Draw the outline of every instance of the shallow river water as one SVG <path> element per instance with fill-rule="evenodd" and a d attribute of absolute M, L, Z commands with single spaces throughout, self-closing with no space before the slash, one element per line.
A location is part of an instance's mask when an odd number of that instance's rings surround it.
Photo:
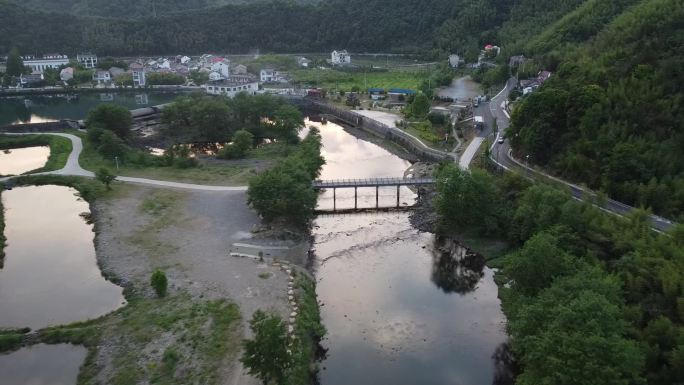
<path fill-rule="evenodd" d="M 5 250 L 4 266 L 0 270 L 0 327 L 28 327 L 36 329 L 52 325 L 65 324 L 97 317 L 116 309 L 125 303 L 122 293 L 123 289 L 104 279 L 97 265 L 93 240 L 94 235 L 93 228 L 80 214 L 89 212 L 88 203 L 75 196 L 76 190 L 66 187 L 49 185 L 18 187 L 2 193 L 2 199 L 5 210 L 5 235 L 8 241 Z"/>
<path fill-rule="evenodd" d="M 496 368 L 495 352 L 506 341 L 503 316 L 492 271 L 485 266 L 482 259 L 448 240 L 438 239 L 432 234 L 418 231 L 410 225 L 408 212 L 395 212 L 334 215 L 321 215 L 316 219 L 314 230 L 316 259 L 314 263 L 319 300 L 323 303 L 321 311 L 328 334 L 322 345 L 329 350 L 319 377 L 323 385 L 374 384 L 437 384 L 488 385 L 494 383 Z M 320 126 L 324 146 L 323 153 L 327 161 L 320 179 L 327 179 L 402 176 L 409 163 L 371 143 L 357 139 L 334 123 Z M 336 208 L 354 207 L 353 189 L 337 191 Z M 375 188 L 359 190 L 359 206 L 375 207 Z M 380 206 L 396 206 L 396 187 L 381 191 Z M 332 191 L 327 191 L 319 199 L 319 208 L 332 208 Z M 413 203 L 415 196 L 409 189 L 401 188 L 401 205 Z"/>
<path fill-rule="evenodd" d="M 50 148 L 47 146 L 35 146 L 33 147 L 17 148 L 5 150 L 0 150 L 0 175 L 19 175 L 26 172 L 38 169 L 44 166 L 47 161 L 50 154 Z"/>

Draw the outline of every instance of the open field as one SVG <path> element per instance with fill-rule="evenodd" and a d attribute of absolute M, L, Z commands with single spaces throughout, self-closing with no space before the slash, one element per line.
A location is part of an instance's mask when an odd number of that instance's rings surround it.
<path fill-rule="evenodd" d="M 385 72 L 345 72 L 332 69 L 311 69 L 307 70 L 297 70 L 292 72 L 293 80 L 302 86 L 307 85 L 333 90 L 351 91 L 354 86 L 361 90 L 365 90 L 368 88 L 405 88 L 417 90 L 422 82 L 430 76 L 430 71 L 398 71 L 394 70 Z"/>

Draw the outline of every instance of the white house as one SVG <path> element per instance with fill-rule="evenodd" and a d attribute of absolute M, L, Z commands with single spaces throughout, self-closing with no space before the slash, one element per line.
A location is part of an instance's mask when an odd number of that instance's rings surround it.
<path fill-rule="evenodd" d="M 209 73 L 209 80 L 212 81 L 218 81 L 224 79 L 223 75 L 218 72 L 213 71 Z"/>
<path fill-rule="evenodd" d="M 171 67 L 171 63 L 168 59 L 164 58 L 161 58 L 157 60 L 157 68 L 162 69 L 170 69 Z"/>
<path fill-rule="evenodd" d="M 97 55 L 89 53 L 85 53 L 83 54 L 77 54 L 77 62 L 82 65 L 83 65 L 84 68 L 89 69 L 95 68 L 98 62 Z"/>
<path fill-rule="evenodd" d="M 265 68 L 260 71 L 260 78 L 261 82 L 275 82 L 277 77 L 277 72 L 275 69 L 271 68 Z"/>
<path fill-rule="evenodd" d="M 206 93 L 212 95 L 219 95 L 231 97 L 231 98 L 238 94 L 243 92 L 251 95 L 255 95 L 259 87 L 258 81 L 252 77 L 244 77 L 244 79 L 240 78 L 234 78 L 226 80 L 222 80 L 217 82 L 211 82 L 205 85 L 204 86 Z"/>
<path fill-rule="evenodd" d="M 63 65 L 67 65 L 69 62 L 67 55 L 55 54 L 47 54 L 39 58 L 32 56 L 26 56 L 22 57 L 24 65 L 30 67 L 34 71 L 42 73 L 45 69 L 51 68 L 56 69 Z"/>
<path fill-rule="evenodd" d="M 93 81 L 95 81 L 99 84 L 105 84 L 111 82 L 111 75 L 109 71 L 103 70 L 98 70 L 93 73 Z"/>
<path fill-rule="evenodd" d="M 308 68 L 311 62 L 312 61 L 304 57 L 299 57 L 296 59 L 299 66 L 303 68 Z"/>
<path fill-rule="evenodd" d="M 187 65 L 191 60 L 191 58 L 187 56 L 182 56 L 180 59 L 180 63 L 184 65 Z"/>
<path fill-rule="evenodd" d="M 212 61 L 210 69 L 215 72 L 217 72 L 225 78 L 230 77 L 230 60 L 222 58 L 214 57 Z"/>
<path fill-rule="evenodd" d="M 73 79 L 74 74 L 74 70 L 72 67 L 68 67 L 63 69 L 60 71 L 60 79 L 64 82 L 66 82 L 72 79 Z"/>
<path fill-rule="evenodd" d="M 458 68 L 462 62 L 460 56 L 456 54 L 450 54 L 448 60 L 450 67 L 454 68 Z"/>
<path fill-rule="evenodd" d="M 241 64 L 237 64 L 237 65 L 231 67 L 232 69 L 232 73 L 238 75 L 247 74 L 247 68 L 245 65 Z"/>
<path fill-rule="evenodd" d="M 129 66 L 129 71 L 131 72 L 134 86 L 145 86 L 146 82 L 145 70 L 143 65 L 139 63 L 134 63 Z"/>
<path fill-rule="evenodd" d="M 349 53 L 345 50 L 341 50 L 343 51 L 333 51 L 331 54 L 331 62 L 333 65 L 337 65 L 350 64 L 351 62 L 351 57 Z"/>

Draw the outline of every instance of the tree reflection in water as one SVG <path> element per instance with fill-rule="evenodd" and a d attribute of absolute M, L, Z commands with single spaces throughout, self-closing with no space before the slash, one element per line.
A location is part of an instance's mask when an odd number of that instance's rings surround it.
<path fill-rule="evenodd" d="M 514 385 L 516 377 L 519 372 L 519 368 L 516 362 L 510 347 L 509 343 L 504 343 L 498 346 L 492 357 L 494 361 L 495 367 L 493 385 Z"/>
<path fill-rule="evenodd" d="M 469 250 L 458 243 L 454 240 L 446 237 L 435 237 L 435 242 L 433 250 L 433 259 L 432 274 L 431 278 L 434 284 L 446 293 L 455 293 L 464 294 L 473 291 L 480 280 L 484 275 L 483 270 L 485 263 L 484 257 Z"/>

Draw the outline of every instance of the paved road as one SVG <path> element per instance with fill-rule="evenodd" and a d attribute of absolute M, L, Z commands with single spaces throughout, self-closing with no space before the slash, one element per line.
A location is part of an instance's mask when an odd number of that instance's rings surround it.
<path fill-rule="evenodd" d="M 505 88 L 490 102 L 490 119 L 496 118 L 499 129 L 496 139 L 492 145 L 490 158 L 495 162 L 507 170 L 516 170 L 520 172 L 524 175 L 536 174 L 566 185 L 574 198 L 580 200 L 591 199 L 595 199 L 597 194 L 593 191 L 573 184 L 529 167 L 525 164 L 512 156 L 511 149 L 507 139 L 502 143 L 498 143 L 498 139 L 504 135 L 510 123 L 510 118 L 504 107 L 504 104 L 510 91 L 515 85 L 515 79 L 511 78 L 507 83 Z M 617 215 L 623 216 L 632 212 L 636 208 L 611 199 L 608 199 L 601 209 Z M 657 231 L 666 232 L 677 224 L 657 215 L 651 215 L 650 218 L 652 228 Z"/>
<path fill-rule="evenodd" d="M 515 79 L 510 79 L 502 90 L 488 102 L 484 102 L 474 109 L 473 116 L 482 116 L 485 122 L 485 126 L 471 142 L 464 152 L 459 161 L 459 165 L 461 169 L 467 170 L 475 155 L 486 138 L 491 135 L 494 125 L 494 119 L 496 119 L 499 130 L 504 129 L 508 127 L 508 117 L 502 112 L 493 107 L 506 101 L 509 93 L 515 86 Z"/>
<path fill-rule="evenodd" d="M 72 146 L 72 150 L 65 165 L 62 169 L 54 171 L 41 173 L 31 175 L 41 175 L 45 174 L 78 176 L 89 177 L 94 177 L 94 173 L 84 169 L 80 166 L 78 159 L 83 149 L 83 145 L 81 139 L 75 135 L 62 133 L 41 133 L 39 134 L 55 135 L 70 139 Z M 205 191 L 246 191 L 248 186 L 217 186 L 193 184 L 133 177 L 118 176 L 115 180 L 125 182 L 149 185 L 185 189 Z M 36 133 L 16 134 L 8 134 L 6 135 L 28 135 Z M 7 177 L 5 178 L 0 178 L 0 182 L 13 178 Z"/>

